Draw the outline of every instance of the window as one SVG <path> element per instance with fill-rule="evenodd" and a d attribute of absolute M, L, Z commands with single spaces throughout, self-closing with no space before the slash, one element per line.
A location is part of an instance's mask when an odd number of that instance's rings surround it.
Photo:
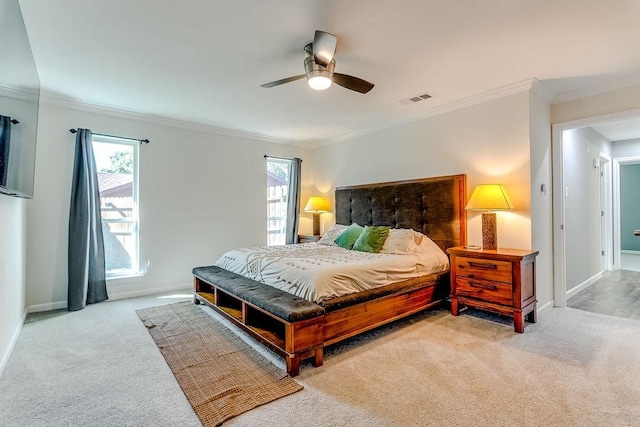
<path fill-rule="evenodd" d="M 139 141 L 94 135 L 92 141 L 98 174 L 106 264 L 106 271 L 107 279 L 137 275 L 139 266 L 138 251 L 138 161 Z"/>
<path fill-rule="evenodd" d="M 287 216 L 288 194 L 291 160 L 271 158 L 267 157 L 267 243 L 269 246 L 274 245 L 285 245 L 285 239 Z"/>

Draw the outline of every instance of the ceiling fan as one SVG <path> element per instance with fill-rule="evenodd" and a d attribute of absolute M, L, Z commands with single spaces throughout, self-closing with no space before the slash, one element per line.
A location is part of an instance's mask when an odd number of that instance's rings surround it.
<path fill-rule="evenodd" d="M 303 48 L 307 56 L 304 62 L 305 74 L 290 77 L 261 85 L 261 87 L 270 88 L 301 79 L 306 77 L 310 87 L 317 90 L 323 90 L 329 88 L 332 82 L 351 90 L 364 94 L 370 91 L 374 86 L 374 84 L 353 76 L 334 72 L 336 62 L 334 58 L 337 40 L 335 35 L 323 31 L 317 30 L 314 37 L 314 41 L 308 44 Z"/>

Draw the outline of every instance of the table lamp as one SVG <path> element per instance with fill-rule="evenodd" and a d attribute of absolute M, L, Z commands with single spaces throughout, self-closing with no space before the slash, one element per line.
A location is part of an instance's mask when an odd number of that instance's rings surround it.
<path fill-rule="evenodd" d="M 476 186 L 466 206 L 466 210 L 485 211 L 482 215 L 482 229 L 483 249 L 493 250 L 497 249 L 497 235 L 496 214 L 491 211 L 513 209 L 513 205 L 501 184 L 483 184 Z"/>
<path fill-rule="evenodd" d="M 313 235 L 316 236 L 320 235 L 320 214 L 329 212 L 328 208 L 328 204 L 324 198 L 319 196 L 311 196 L 307 202 L 304 209 L 304 212 L 311 213 L 313 214 Z"/>

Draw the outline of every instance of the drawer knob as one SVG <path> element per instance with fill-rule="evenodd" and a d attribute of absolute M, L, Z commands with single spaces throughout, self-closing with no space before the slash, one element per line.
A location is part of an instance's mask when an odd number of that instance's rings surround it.
<path fill-rule="evenodd" d="M 493 285 L 475 282 L 469 282 L 469 284 L 472 288 L 473 287 L 490 290 L 495 291 L 499 290 L 498 289 L 497 285 Z"/>

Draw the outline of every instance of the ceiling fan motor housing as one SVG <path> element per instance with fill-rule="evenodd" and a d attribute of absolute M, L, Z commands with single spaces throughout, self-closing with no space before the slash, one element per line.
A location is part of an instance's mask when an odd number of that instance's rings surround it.
<path fill-rule="evenodd" d="M 316 63 L 313 55 L 309 55 L 305 60 L 304 65 L 306 74 L 308 79 L 314 77 L 321 76 L 326 77 L 331 79 L 333 75 L 336 63 L 334 58 L 326 67 Z"/>

